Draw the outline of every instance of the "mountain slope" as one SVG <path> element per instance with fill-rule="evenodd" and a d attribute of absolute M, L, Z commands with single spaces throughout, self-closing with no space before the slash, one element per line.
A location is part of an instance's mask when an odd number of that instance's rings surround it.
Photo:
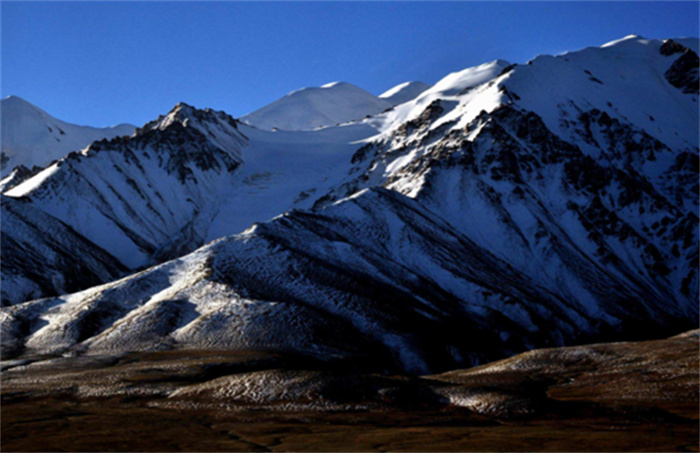
<path fill-rule="evenodd" d="M 364 163 L 351 178 L 325 198 L 325 204 L 379 184 L 417 199 L 484 247 L 549 287 L 562 287 L 574 295 L 584 290 L 561 270 L 578 264 L 564 246 L 605 268 L 615 268 L 616 278 L 632 279 L 632 286 L 644 285 L 643 294 L 660 294 L 659 303 L 671 298 L 688 305 L 697 299 L 698 114 L 696 94 L 677 89 L 663 76 L 687 50 L 668 55 L 662 49 L 674 43 L 630 38 L 604 47 L 553 57 L 539 57 L 530 64 L 503 68 L 496 77 L 480 86 L 442 90 L 449 96 L 431 94 L 435 88 L 466 77 L 451 75 L 412 102 L 371 121 L 383 124 L 388 132 L 380 139 L 358 151 L 353 160 Z M 611 83 L 607 88 L 580 69 L 581 60 L 607 78 L 645 75 L 648 96 L 640 97 Z M 561 73 L 572 71 L 573 87 L 565 94 L 539 82 L 555 77 L 552 67 Z M 644 129 L 627 118 L 639 110 L 653 111 L 665 129 Z M 689 116 L 676 121 L 675 111 L 687 112 Z M 500 64 L 480 66 L 480 73 Z M 578 69 L 589 79 L 575 79 Z M 557 96 L 569 96 L 569 102 L 558 102 Z M 603 106 L 590 103 L 596 94 Z M 579 278 L 589 273 L 570 269 Z"/>
<path fill-rule="evenodd" d="M 268 220 L 293 207 L 309 207 L 347 172 L 349 160 L 357 146 L 354 142 L 377 132 L 367 125 L 354 124 L 311 132 L 270 132 L 239 124 L 222 113 L 198 110 L 183 105 L 175 108 L 170 114 L 139 129 L 134 136 L 127 139 L 95 143 L 82 152 L 72 154 L 46 169 L 33 171 L 19 167 L 1 183 L 9 185 L 6 195 L 25 201 L 21 206 L 30 206 L 69 225 L 100 249 L 107 251 L 133 270 L 184 254 L 212 239 L 241 232 L 255 222 Z M 34 297 L 55 295 L 55 292 L 35 293 Z M 11 299 L 13 303 L 29 300 L 18 296 Z M 3 234 L 13 234 L 3 228 Z"/>
<path fill-rule="evenodd" d="M 241 124 L 240 131 L 248 137 L 248 145 L 245 149 L 243 163 L 237 170 L 235 180 L 220 193 L 221 207 L 210 225 L 207 240 L 213 240 L 223 236 L 240 233 L 256 222 L 267 221 L 291 209 L 309 209 L 319 197 L 323 196 L 346 175 L 353 166 L 349 159 L 363 140 L 378 133 L 375 129 L 365 124 L 350 123 L 339 126 L 331 126 L 313 131 L 265 131 Z"/>
<path fill-rule="evenodd" d="M 58 120 L 42 110 L 21 98 L 14 96 L 10 96 L 0 101 L 0 111 L 2 136 L 0 140 L 2 144 L 1 173 L 3 177 L 17 165 L 23 165 L 30 168 L 34 166 L 44 167 L 52 161 L 63 157 L 70 152 L 82 149 L 94 141 L 106 138 L 110 139 L 114 137 L 130 135 L 134 132 L 135 126 L 124 124 L 111 127 L 101 128 L 75 125 Z"/>
<path fill-rule="evenodd" d="M 379 95 L 379 98 L 387 101 L 394 105 L 398 105 L 414 99 L 419 95 L 428 89 L 431 86 L 422 82 L 410 81 L 398 85 Z"/>
<path fill-rule="evenodd" d="M 5 353 L 38 352 L 98 353 L 179 347 L 292 351 L 318 357 L 349 356 L 417 374 L 479 363 L 531 348 L 666 334 L 698 326 L 698 147 L 697 74 L 690 64 L 695 51 L 679 42 L 632 37 L 604 46 L 514 65 L 499 60 L 451 74 L 412 101 L 350 125 L 302 133 L 257 131 L 251 134 L 238 174 L 213 190 L 219 213 L 199 218 L 210 239 L 236 232 L 246 222 L 236 220 L 239 207 L 245 221 L 265 220 L 273 211 L 252 209 L 284 194 L 276 209 L 297 208 L 239 234 L 218 239 L 191 254 L 114 282 L 75 294 L 26 303 L 2 310 Z M 8 192 L 53 191 L 41 173 Z M 260 176 L 278 155 L 280 178 Z M 299 151 L 313 141 L 319 146 L 305 155 Z M 633 80 L 631 89 L 616 79 Z M 261 191 L 247 190 L 262 181 Z M 643 86 L 644 97 L 633 94 Z"/>
<path fill-rule="evenodd" d="M 638 335 L 650 327 L 660 334 L 693 324 L 698 306 L 655 300 L 590 264 L 588 286 L 597 288 L 597 294 L 578 294 L 575 300 L 561 288 L 547 288 L 482 248 L 415 201 L 391 191 L 374 189 L 313 214 L 296 211 L 239 235 L 217 241 L 192 254 L 125 279 L 69 296 L 21 304 L 4 310 L 2 330 L 5 354 L 21 351 L 110 353 L 125 350 L 149 350 L 173 347 L 276 350 L 296 352 L 321 358 L 341 355 L 372 358 L 388 367 L 418 373 L 476 363 L 534 347 Z"/>
<path fill-rule="evenodd" d="M 238 131 L 235 120 L 222 112 L 197 110 L 185 104 L 178 104 L 169 114 L 145 125 L 131 137 L 97 141 L 81 152 L 75 152 L 46 168 L 33 177 L 7 191 L 6 196 L 20 199 L 63 222 L 132 269 L 189 251 L 203 243 L 209 219 L 217 210 L 217 197 L 212 197 L 231 181 L 231 174 L 241 162 L 241 150 L 247 139 Z"/>
<path fill-rule="evenodd" d="M 392 106 L 387 100 L 381 99 L 358 87 L 344 82 L 333 82 L 317 88 L 305 88 L 293 92 L 270 104 L 240 118 L 241 121 L 261 129 L 270 130 L 274 128 L 285 130 L 309 130 L 325 126 L 333 125 L 363 118 L 368 115 L 374 115 Z"/>
<path fill-rule="evenodd" d="M 2 256 L 1 271 L 2 279 L 2 295 L 0 299 L 3 305 L 10 305 L 28 300 L 72 292 L 113 280 L 124 274 L 126 270 L 118 261 L 67 226 L 53 217 L 12 198 L 2 196 L 1 206 L 2 212 L 2 234 L 1 238 Z"/>

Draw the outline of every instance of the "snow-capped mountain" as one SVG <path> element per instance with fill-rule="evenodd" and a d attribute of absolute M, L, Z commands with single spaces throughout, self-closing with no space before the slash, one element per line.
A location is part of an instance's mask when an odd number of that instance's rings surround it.
<path fill-rule="evenodd" d="M 197 110 L 185 104 L 178 104 L 172 111 L 137 130 L 133 136 L 97 141 L 81 151 L 72 153 L 50 165 L 34 176 L 5 192 L 6 196 L 17 199 L 56 218 L 119 260 L 124 266 L 133 269 L 190 251 L 203 243 L 211 217 L 218 211 L 218 192 L 231 183 L 233 170 L 241 163 L 241 150 L 248 140 L 238 131 L 236 121 L 225 113 L 208 110 Z M 3 229 L 3 234 L 12 236 L 15 231 Z"/>
<path fill-rule="evenodd" d="M 261 129 L 270 130 L 274 129 L 289 130 L 310 130 L 325 126 L 333 125 L 363 118 L 369 115 L 375 115 L 394 105 L 385 99 L 381 99 L 358 87 L 344 82 L 334 82 L 319 87 L 305 88 L 292 92 L 268 105 L 242 117 L 241 121 Z"/>
<path fill-rule="evenodd" d="M 398 85 L 379 95 L 379 98 L 387 101 L 394 105 L 399 105 L 414 99 L 419 95 L 428 89 L 431 86 L 423 82 L 409 81 Z"/>
<path fill-rule="evenodd" d="M 311 207 L 315 199 L 343 177 L 349 164 L 347 157 L 357 148 L 355 141 L 377 132 L 372 127 L 357 124 L 327 128 L 314 132 L 269 132 L 242 125 L 223 113 L 196 109 L 181 103 L 167 115 L 140 128 L 132 137 L 96 142 L 80 152 L 74 152 L 37 173 L 19 167 L 3 181 L 10 186 L 4 193 L 66 225 L 131 271 L 181 255 L 213 239 L 242 231 L 255 222 L 268 220 L 294 207 Z M 3 298 L 3 303 L 13 303 L 57 294 L 54 290 L 42 292 L 27 292 Z M 7 260 L 2 267 L 3 277 L 8 281 L 24 274 Z M 3 235 L 8 239 L 19 233 L 8 225 L 3 226 Z M 80 290 L 94 284 L 94 280 L 87 279 Z M 11 183 L 16 172 L 19 184 Z"/>
<path fill-rule="evenodd" d="M 39 108 L 21 98 L 14 96 L 10 96 L 0 101 L 1 136 L 0 141 L 2 145 L 0 174 L 5 177 L 15 166 L 22 165 L 28 168 L 45 166 L 54 160 L 61 158 L 70 152 L 82 149 L 94 141 L 133 134 L 135 126 L 124 124 L 103 128 L 75 125 L 58 120 Z"/>
<path fill-rule="evenodd" d="M 210 129 L 218 151 L 231 158 L 230 165 L 192 171 L 197 180 L 220 182 L 193 186 L 175 170 L 157 178 L 160 196 L 184 190 L 216 206 L 178 214 L 179 226 L 167 230 L 142 206 L 156 199 L 141 181 L 153 172 L 132 173 L 154 146 L 138 133 L 94 164 L 106 169 L 116 158 L 123 171 L 90 181 L 97 188 L 109 181 L 98 202 L 83 191 L 68 192 L 52 166 L 5 193 L 55 217 L 131 267 L 173 256 L 181 257 L 82 292 L 15 305 L 2 310 L 2 344 L 6 353 L 37 352 L 97 353 L 179 347 L 289 350 L 321 357 L 347 355 L 419 373 L 465 366 L 531 348 L 672 333 L 698 326 L 698 89 L 697 40 L 649 40 L 633 36 L 603 46 L 555 56 L 542 56 L 519 66 L 499 60 L 449 75 L 411 100 L 354 123 L 303 132 L 271 132 L 216 119 L 202 119 L 202 111 L 191 109 L 185 120 L 158 120 L 149 128 L 165 135 L 174 123 Z M 107 245 L 104 223 L 78 221 L 97 212 L 117 225 L 124 240 L 116 247 Z M 91 149 L 58 162 L 66 175 L 81 174 Z M 118 195 L 129 188 L 129 177 L 142 189 L 132 215 Z M 165 149 L 170 157 L 193 139 L 188 136 Z M 206 240 L 217 239 L 188 255 L 180 256 Z M 192 160 L 203 151 L 195 146 L 188 155 Z M 169 250 L 168 254 L 156 254 L 156 244 Z M 80 215 L 66 215 L 80 205 Z"/>
<path fill-rule="evenodd" d="M 660 286 L 659 270 L 667 274 L 666 287 L 678 293 L 673 297 L 691 300 L 697 297 L 697 229 L 698 144 L 697 77 L 694 92 L 677 88 L 664 76 L 686 52 L 681 44 L 630 37 L 607 46 L 554 57 L 542 56 L 523 66 L 506 66 L 506 62 L 496 62 L 449 76 L 409 104 L 386 114 L 387 134 L 355 154 L 355 161 L 365 161 L 365 172 L 356 167 L 356 176 L 334 190 L 324 202 L 338 200 L 383 181 L 383 185 L 423 202 L 489 250 L 542 278 L 556 261 L 545 251 L 535 249 L 545 231 L 566 233 L 566 240 L 573 239 L 579 249 L 593 253 L 592 261 L 611 260 L 632 267 L 627 274 L 650 279 L 652 288 Z M 567 75 L 575 88 L 557 90 L 555 69 Z M 451 169 L 448 161 L 460 155 L 471 171 Z M 475 87 L 471 81 L 484 73 L 499 75 Z M 558 270 L 572 261 L 565 258 L 552 268 Z M 561 285 L 561 275 L 543 285 Z M 616 80 L 634 80 L 630 89 Z M 637 96 L 640 84 L 645 84 L 644 97 Z M 666 49 L 677 47 L 678 51 L 670 55 Z M 456 89 L 443 89 L 455 81 Z M 556 228 L 543 227 L 553 220 Z M 600 79 L 587 74 L 597 72 Z"/>

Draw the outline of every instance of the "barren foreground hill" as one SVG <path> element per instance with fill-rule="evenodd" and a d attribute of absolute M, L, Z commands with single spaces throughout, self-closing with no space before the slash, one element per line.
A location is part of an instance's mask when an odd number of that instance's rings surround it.
<path fill-rule="evenodd" d="M 124 354 L 119 356 L 45 357 L 2 362 L 2 443 L 4 451 L 488 451 L 698 451 L 698 330 L 663 340 L 535 350 L 483 366 L 423 377 L 372 374 L 348 363 L 322 363 L 296 357 L 243 352 L 181 351 Z"/>

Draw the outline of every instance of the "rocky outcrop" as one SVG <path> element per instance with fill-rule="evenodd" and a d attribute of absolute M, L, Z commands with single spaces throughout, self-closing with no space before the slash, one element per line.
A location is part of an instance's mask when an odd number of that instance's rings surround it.
<path fill-rule="evenodd" d="M 672 40 L 667 40 L 661 48 L 662 55 L 670 56 L 680 53 L 680 55 L 666 72 L 665 77 L 672 85 L 686 93 L 698 95 L 700 87 L 699 71 L 700 69 L 700 60 L 695 52 L 687 48 Z"/>

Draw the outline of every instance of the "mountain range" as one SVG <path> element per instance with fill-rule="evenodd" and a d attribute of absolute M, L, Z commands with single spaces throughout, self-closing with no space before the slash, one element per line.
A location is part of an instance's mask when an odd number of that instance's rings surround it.
<path fill-rule="evenodd" d="M 296 91 L 238 120 L 225 113 L 178 103 L 170 112 L 128 133 L 101 130 L 92 140 L 76 129 L 73 148 L 50 147 L 17 118 L 36 111 L 43 115 L 35 128 L 48 138 L 59 128 L 72 137 L 72 129 L 16 97 L 3 100 L 3 149 L 8 170 L 2 182 L 2 354 L 96 354 L 179 348 L 282 351 L 329 360 L 342 357 L 376 365 L 377 370 L 425 374 L 478 364 L 534 348 L 665 336 L 698 327 L 698 39 L 649 40 L 633 35 L 604 45 L 553 56 L 543 55 L 521 65 L 498 60 L 450 74 L 431 86 L 410 81 L 377 96 L 343 82 Z"/>

